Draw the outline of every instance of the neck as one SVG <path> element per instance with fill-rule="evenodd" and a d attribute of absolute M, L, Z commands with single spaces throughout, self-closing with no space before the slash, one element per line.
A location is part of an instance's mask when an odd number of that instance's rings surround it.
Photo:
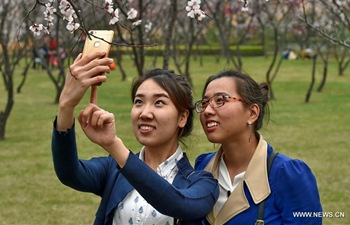
<path fill-rule="evenodd" d="M 256 148 L 258 144 L 258 141 L 255 135 L 252 135 L 250 141 L 244 139 L 242 142 L 242 139 L 237 141 L 233 141 L 228 143 L 223 143 L 222 146 L 224 156 L 224 161 L 229 172 L 232 180 L 234 180 L 232 178 L 238 174 L 244 172 L 247 168 L 251 159 L 255 152 Z"/>
<path fill-rule="evenodd" d="M 157 167 L 172 155 L 175 153 L 178 147 L 178 145 L 174 145 L 166 148 L 162 147 L 157 147 L 157 148 L 146 146 L 144 148 L 144 162 L 149 166 L 155 171 L 157 171 Z"/>

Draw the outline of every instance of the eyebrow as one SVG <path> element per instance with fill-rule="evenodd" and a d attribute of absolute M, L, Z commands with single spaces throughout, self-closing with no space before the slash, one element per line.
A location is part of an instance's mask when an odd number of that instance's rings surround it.
<path fill-rule="evenodd" d="M 155 95 L 151 96 L 157 98 L 164 97 L 169 99 L 169 96 L 167 94 L 163 93 L 156 93 L 158 94 L 153 94 Z M 145 94 L 139 93 L 140 94 L 136 94 L 135 97 L 141 97 L 139 98 L 145 97 Z"/>
<path fill-rule="evenodd" d="M 230 95 L 228 93 L 222 92 L 218 92 L 213 95 L 212 94 L 212 98 L 213 96 L 224 95 Z M 209 97 L 205 95 L 204 95 L 202 99 L 208 99 Z"/>

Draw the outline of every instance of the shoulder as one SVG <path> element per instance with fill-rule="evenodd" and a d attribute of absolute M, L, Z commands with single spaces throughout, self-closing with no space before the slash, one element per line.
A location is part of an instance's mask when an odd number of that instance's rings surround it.
<path fill-rule="evenodd" d="M 308 196 L 311 200 L 313 197 L 315 201 L 319 201 L 319 197 L 318 192 L 317 183 L 316 179 L 309 166 L 303 161 L 299 159 L 292 159 L 289 157 L 282 154 L 278 154 L 275 159 L 272 166 L 269 178 L 272 191 L 275 191 L 275 193 L 283 198 L 288 198 L 296 200 L 298 195 L 301 202 L 304 197 Z"/>
<path fill-rule="evenodd" d="M 272 165 L 271 173 L 272 177 L 274 173 L 275 176 L 282 176 L 286 178 L 293 179 L 297 179 L 301 176 L 305 176 L 307 174 L 312 174 L 312 172 L 309 166 L 303 161 L 299 159 L 293 159 L 283 154 L 279 153 L 276 157 Z"/>
<path fill-rule="evenodd" d="M 312 220 L 310 223 L 302 218 L 293 218 L 293 212 L 321 212 L 322 208 L 316 179 L 309 166 L 303 161 L 299 159 L 293 159 L 283 154 L 279 153 L 276 157 L 272 165 L 269 177 L 270 186 L 275 205 L 282 213 L 286 219 L 288 218 L 292 221 L 300 221 L 296 224 L 314 224 L 316 219 L 307 218 Z"/>
<path fill-rule="evenodd" d="M 202 154 L 197 157 L 195 161 L 195 170 L 203 170 L 215 154 L 217 152 L 212 152 L 208 153 Z"/>

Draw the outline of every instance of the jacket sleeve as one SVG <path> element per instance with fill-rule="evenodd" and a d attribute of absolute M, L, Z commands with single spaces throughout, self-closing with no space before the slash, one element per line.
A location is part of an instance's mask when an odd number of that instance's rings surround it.
<path fill-rule="evenodd" d="M 195 167 L 194 165 L 195 170 L 204 170 L 204 169 L 215 154 L 215 152 L 213 153 L 208 153 L 202 154 L 197 157 L 195 161 Z"/>
<path fill-rule="evenodd" d="M 143 162 L 134 155 L 131 152 L 125 165 L 121 170 L 121 173 L 127 178 L 130 183 L 145 199 L 149 203 L 160 212 L 169 216 L 185 220 L 195 220 L 206 216 L 210 212 L 216 201 L 219 193 L 217 181 L 213 178 L 211 174 L 203 171 L 193 171 L 188 177 L 186 181 L 189 184 L 184 188 L 177 188 L 161 177 Z"/>
<path fill-rule="evenodd" d="M 277 207 L 281 213 L 284 225 L 300 224 L 307 225 L 322 225 L 322 216 L 320 216 L 322 209 L 318 190 L 316 180 L 309 167 L 303 162 L 299 160 L 288 160 L 281 166 L 277 175 L 276 198 Z"/>
<path fill-rule="evenodd" d="M 54 168 L 57 176 L 62 183 L 72 188 L 80 191 L 89 192 L 93 193 L 97 195 L 101 195 L 103 190 L 103 185 L 105 182 L 106 177 L 106 173 L 108 166 L 108 157 L 94 158 L 87 160 L 80 160 L 78 156 L 75 137 L 75 126 L 65 132 L 61 132 L 56 130 L 55 125 L 56 121 L 54 121 L 54 127 L 52 137 L 52 145 L 51 143 Z"/>

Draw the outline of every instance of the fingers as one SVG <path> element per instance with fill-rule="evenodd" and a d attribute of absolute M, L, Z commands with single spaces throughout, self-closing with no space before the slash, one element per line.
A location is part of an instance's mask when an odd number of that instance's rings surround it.
<path fill-rule="evenodd" d="M 73 63 L 77 62 L 78 61 L 82 58 L 82 53 L 80 53 L 76 58 Z"/>
<path fill-rule="evenodd" d="M 102 58 L 98 57 L 100 55 L 91 54 L 93 55 L 89 55 L 83 58 L 81 61 L 82 64 L 86 65 L 86 69 L 89 70 L 96 69 L 96 67 L 103 66 L 108 66 L 108 68 L 110 64 L 113 63 L 113 59 L 105 57 Z"/>
<path fill-rule="evenodd" d="M 81 58 L 84 60 L 83 63 L 86 64 L 91 61 L 98 58 L 103 59 L 101 58 L 106 58 L 105 55 L 106 57 L 106 52 L 93 52 L 93 53 L 86 55 L 83 57 Z"/>
<path fill-rule="evenodd" d="M 95 86 L 91 86 L 90 103 L 97 104 L 97 86 L 93 85 Z"/>
<path fill-rule="evenodd" d="M 100 108 L 94 104 L 89 104 L 86 108 L 86 109 L 81 111 L 78 117 L 78 122 L 79 120 L 80 124 L 86 126 L 88 123 L 90 126 L 97 127 L 102 127 L 106 124 L 114 122 L 114 115 L 111 113 Z"/>
<path fill-rule="evenodd" d="M 108 66 L 114 61 L 110 58 L 107 58 L 105 52 L 97 52 L 87 55 L 81 59 L 81 64 L 86 65 L 87 69 L 90 70 L 98 66 L 104 65 Z"/>
<path fill-rule="evenodd" d="M 105 57 L 106 53 L 102 52 L 95 52 L 84 57 L 80 54 L 73 63 L 70 67 L 70 73 L 76 80 L 80 80 L 85 83 L 86 86 L 96 85 L 102 82 L 105 82 L 107 78 L 105 74 L 110 72 L 110 68 L 109 66 L 113 61 L 113 59 Z"/>

